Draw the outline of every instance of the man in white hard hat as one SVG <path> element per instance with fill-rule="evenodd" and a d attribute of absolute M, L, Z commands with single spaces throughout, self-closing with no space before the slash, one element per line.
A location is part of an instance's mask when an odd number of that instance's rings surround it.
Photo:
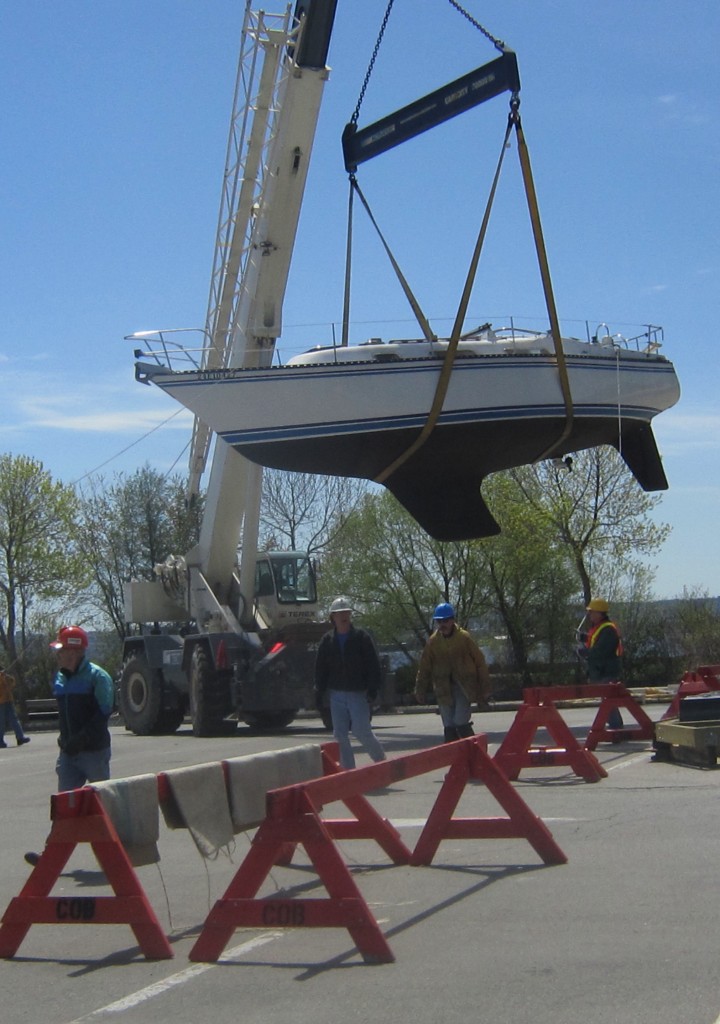
<path fill-rule="evenodd" d="M 331 604 L 329 614 L 333 629 L 324 635 L 318 647 L 315 670 L 315 692 L 318 705 L 327 692 L 329 696 L 334 736 L 340 746 L 340 763 L 343 768 L 355 768 L 355 759 L 349 737 L 350 731 L 375 762 L 383 761 L 386 756 L 370 725 L 370 702 L 376 698 L 381 684 L 381 666 L 373 641 L 368 633 L 352 624 L 352 606 L 347 598 L 338 597 Z"/>

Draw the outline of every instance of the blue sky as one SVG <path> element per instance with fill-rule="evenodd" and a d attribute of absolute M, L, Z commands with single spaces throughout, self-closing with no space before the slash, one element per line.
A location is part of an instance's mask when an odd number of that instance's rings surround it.
<path fill-rule="evenodd" d="M 135 330 L 204 324 L 244 0 L 6 0 L 0 20 L 0 132 L 3 143 L 0 262 L 0 451 L 39 458 L 54 477 L 69 483 L 95 473 L 131 472 L 143 463 L 184 472 L 191 420 L 162 393 L 134 383 L 132 345 L 122 338 Z M 680 404 L 654 422 L 670 485 L 657 514 L 674 532 L 655 562 L 657 596 L 676 596 L 687 586 L 720 593 L 720 548 L 715 538 L 720 492 L 719 348 L 714 332 L 720 265 L 717 189 L 720 167 L 718 51 L 720 8 L 710 0 L 684 5 L 664 0 L 465 0 L 468 11 L 517 52 L 522 83 L 521 112 L 535 178 L 558 311 L 568 331 L 584 337 L 586 320 L 628 334 L 647 322 L 664 326 L 666 354 L 675 362 L 683 391 Z M 451 326 L 503 134 L 508 102 L 503 96 L 360 168 L 358 178 L 423 307 L 439 332 Z M 329 340 L 341 313 L 347 185 L 340 148 L 341 131 L 353 111 L 387 0 L 339 0 L 327 85 L 285 304 L 281 355 Z M 497 51 L 444 0 L 397 0 L 360 117 L 364 124 L 494 58 Z M 467 320 L 544 326 L 544 306 L 514 150 L 509 153 Z M 352 340 L 415 336 L 405 302 L 364 220 L 357 220 Z"/>

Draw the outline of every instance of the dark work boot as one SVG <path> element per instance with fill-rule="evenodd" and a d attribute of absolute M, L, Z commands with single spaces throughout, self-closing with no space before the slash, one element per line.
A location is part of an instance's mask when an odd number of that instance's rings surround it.
<path fill-rule="evenodd" d="M 444 742 L 447 743 L 455 741 L 459 738 L 458 733 L 458 729 L 454 727 L 444 727 Z"/>
<path fill-rule="evenodd" d="M 457 734 L 459 739 L 467 738 L 474 735 L 474 730 L 472 724 L 468 723 L 469 724 L 458 726 L 457 729 Z"/>

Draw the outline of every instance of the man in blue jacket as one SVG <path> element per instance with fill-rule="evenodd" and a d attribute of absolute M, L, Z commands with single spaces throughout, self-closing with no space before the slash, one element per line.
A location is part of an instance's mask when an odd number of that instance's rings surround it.
<path fill-rule="evenodd" d="M 104 781 L 110 778 L 111 741 L 108 723 L 114 704 L 114 689 L 112 680 L 107 672 L 87 659 L 88 635 L 81 627 L 74 625 L 60 628 L 56 641 L 49 645 L 56 652 L 58 670 L 52 681 L 52 691 L 57 701 L 59 716 L 59 732 L 58 743 L 60 751 L 56 764 L 59 792 L 83 787 L 87 782 Z M 42 856 L 33 850 L 25 853 L 25 861 L 35 867 Z"/>
<path fill-rule="evenodd" d="M 60 751 L 56 765 L 59 791 L 79 788 L 87 783 L 110 779 L 111 740 L 108 723 L 114 705 L 114 691 L 112 679 L 106 671 L 87 659 L 88 635 L 81 627 L 73 625 L 60 628 L 56 641 L 49 646 L 56 651 L 58 670 L 52 682 L 52 691 L 58 705 L 60 734 L 58 740 Z"/>
<path fill-rule="evenodd" d="M 318 647 L 315 670 L 315 689 L 316 701 L 319 707 L 325 693 L 329 693 L 333 732 L 340 748 L 340 763 L 343 768 L 355 768 L 355 760 L 349 737 L 350 730 L 375 762 L 384 760 L 386 756 L 371 727 L 369 701 L 376 699 L 381 683 L 381 667 L 373 641 L 367 632 L 352 625 L 352 606 L 346 598 L 339 597 L 332 602 L 329 616 L 334 629 L 324 635 Z"/>

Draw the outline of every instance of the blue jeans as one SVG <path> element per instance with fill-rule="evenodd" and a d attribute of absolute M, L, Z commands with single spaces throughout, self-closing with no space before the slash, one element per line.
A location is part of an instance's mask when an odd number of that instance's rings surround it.
<path fill-rule="evenodd" d="M 373 733 L 370 722 L 370 708 L 366 694 L 362 692 L 341 691 L 330 689 L 330 707 L 334 736 L 340 747 L 340 763 L 343 768 L 355 768 L 355 760 L 349 737 L 350 731 L 375 762 L 384 761 L 386 756 L 379 742 Z"/>
<path fill-rule="evenodd" d="M 13 729 L 18 744 L 24 737 L 22 727 L 17 717 L 12 700 L 0 704 L 0 744 L 4 743 L 4 735 L 7 730 Z"/>
<path fill-rule="evenodd" d="M 110 768 L 111 746 L 98 751 L 84 751 L 72 757 L 61 750 L 59 754 L 56 764 L 59 792 L 79 788 L 89 782 L 104 781 L 110 779 Z"/>
<path fill-rule="evenodd" d="M 451 692 L 453 703 L 449 705 L 439 705 L 439 710 L 444 728 L 453 728 L 466 725 L 471 722 L 471 704 L 461 687 L 457 683 L 452 683 Z"/>

